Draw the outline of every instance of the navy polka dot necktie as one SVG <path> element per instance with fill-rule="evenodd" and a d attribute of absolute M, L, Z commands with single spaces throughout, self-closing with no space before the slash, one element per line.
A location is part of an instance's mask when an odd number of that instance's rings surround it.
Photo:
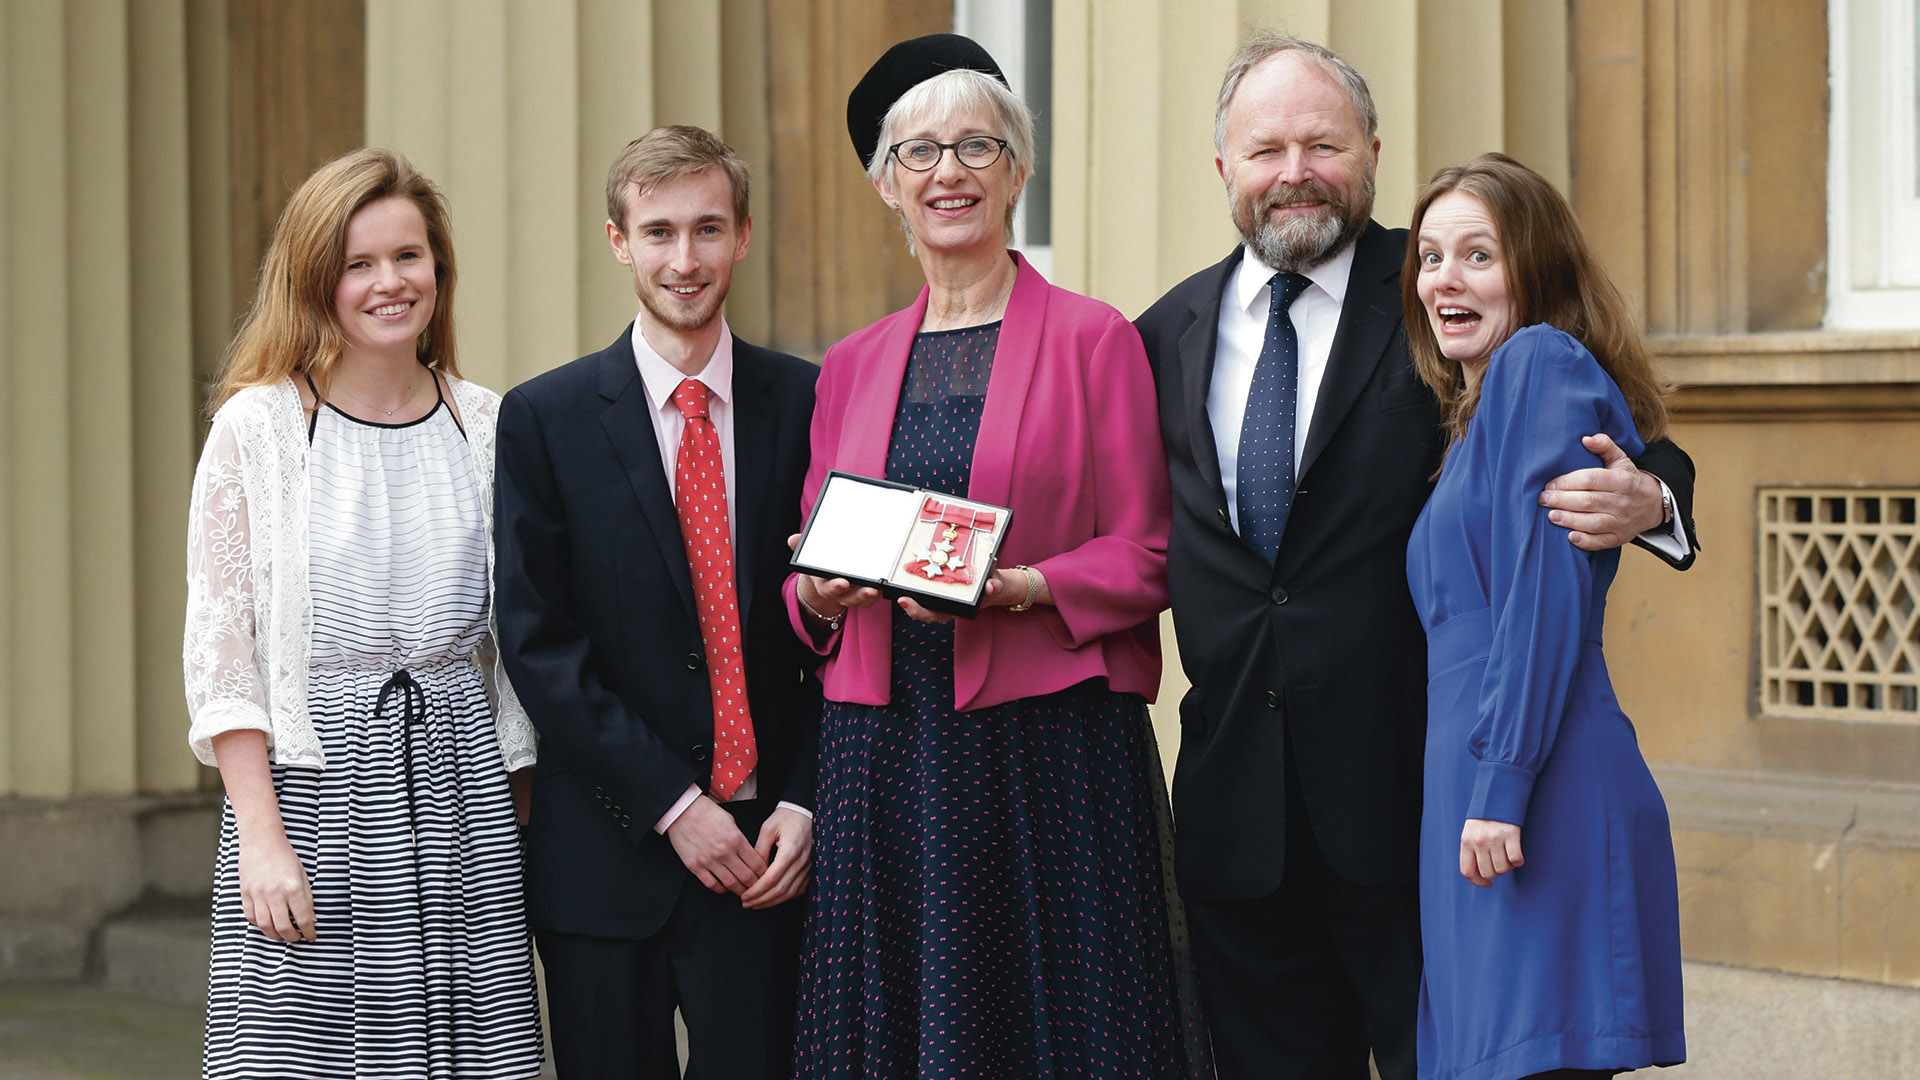
<path fill-rule="evenodd" d="M 1236 504 L 1241 535 L 1269 564 L 1274 563 L 1294 493 L 1296 404 L 1298 395 L 1298 338 L 1287 311 L 1312 282 L 1300 273 L 1275 274 L 1269 283 L 1271 298 L 1266 337 L 1254 371 L 1242 424 L 1236 468 Z"/>

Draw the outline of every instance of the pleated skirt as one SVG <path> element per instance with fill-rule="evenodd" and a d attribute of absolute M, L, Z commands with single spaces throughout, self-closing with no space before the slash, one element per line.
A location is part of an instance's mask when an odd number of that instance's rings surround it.
<path fill-rule="evenodd" d="M 389 693 L 385 709 L 374 715 L 389 672 L 317 671 L 310 677 L 309 706 L 326 755 L 326 769 L 272 767 L 287 837 L 304 866 L 313 890 L 318 941 L 287 944 L 269 938 L 246 922 L 239 893 L 237 829 L 231 803 L 224 809 L 215 883 L 204 1077 L 219 1078 L 438 1080 L 534 1077 L 540 1072 L 543 1052 L 529 935 L 525 919 L 518 833 L 486 695 L 473 665 L 461 660 L 411 675 L 419 694 Z"/>

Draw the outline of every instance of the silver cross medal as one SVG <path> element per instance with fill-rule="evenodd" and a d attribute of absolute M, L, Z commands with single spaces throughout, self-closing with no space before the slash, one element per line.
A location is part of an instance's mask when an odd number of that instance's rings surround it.
<path fill-rule="evenodd" d="M 943 534 L 928 547 L 915 552 L 915 556 L 925 562 L 921 572 L 931 580 L 939 577 L 945 572 L 959 570 L 964 566 L 964 562 L 951 556 L 954 548 L 953 540 L 957 535 L 957 529 L 950 524 Z"/>

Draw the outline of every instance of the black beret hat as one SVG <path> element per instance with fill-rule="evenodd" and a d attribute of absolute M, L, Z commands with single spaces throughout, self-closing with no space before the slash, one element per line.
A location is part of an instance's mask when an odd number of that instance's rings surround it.
<path fill-rule="evenodd" d="M 950 70 L 969 69 L 985 73 L 1008 85 L 1005 75 L 984 48 L 970 38 L 948 32 L 905 40 L 891 47 L 864 75 L 848 97 L 847 119 L 850 138 L 865 170 L 879 148 L 877 144 L 886 114 L 897 100 L 919 83 Z"/>

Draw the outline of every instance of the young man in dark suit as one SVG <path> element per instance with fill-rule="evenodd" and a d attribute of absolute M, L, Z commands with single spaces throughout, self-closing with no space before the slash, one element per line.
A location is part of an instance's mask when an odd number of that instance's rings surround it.
<path fill-rule="evenodd" d="M 608 348 L 528 381 L 504 397 L 499 426 L 496 613 L 507 672 L 541 736 L 529 825 L 528 907 L 546 974 L 552 1040 L 561 1077 L 679 1076 L 672 1016 L 677 1005 L 688 1027 L 690 1063 L 706 1076 L 773 1078 L 789 1075 L 801 896 L 809 879 L 819 690 L 780 600 L 790 534 L 797 532 L 816 367 L 735 339 L 721 314 L 733 266 L 747 255 L 751 233 L 746 167 L 724 142 L 697 127 L 663 127 L 630 144 L 609 172 L 607 235 L 616 260 L 631 271 L 641 313 Z"/>
<path fill-rule="evenodd" d="M 1263 33 L 1247 41 L 1229 68 L 1216 108 L 1217 161 L 1244 244 L 1223 261 L 1178 285 L 1137 320 L 1155 373 L 1175 501 L 1168 571 L 1180 654 L 1194 688 L 1180 704 L 1182 740 L 1173 786 L 1178 880 L 1186 904 L 1220 1078 L 1366 1079 L 1370 1050 L 1386 1080 L 1412 1080 L 1421 955 L 1415 885 L 1425 723 L 1426 646 L 1405 582 L 1406 541 L 1442 456 L 1437 405 L 1412 368 L 1402 321 L 1399 273 L 1407 236 L 1370 220 L 1379 142 L 1374 107 L 1362 77 L 1330 51 L 1302 40 Z M 1691 494 L 1692 464 L 1670 443 L 1648 450 L 1642 473 L 1603 438 L 1587 443 L 1606 466 L 1561 477 L 1543 499 L 1581 547 L 1611 547 L 1665 522 L 1664 556 L 1683 568 L 1693 557 L 1684 524 Z"/>

